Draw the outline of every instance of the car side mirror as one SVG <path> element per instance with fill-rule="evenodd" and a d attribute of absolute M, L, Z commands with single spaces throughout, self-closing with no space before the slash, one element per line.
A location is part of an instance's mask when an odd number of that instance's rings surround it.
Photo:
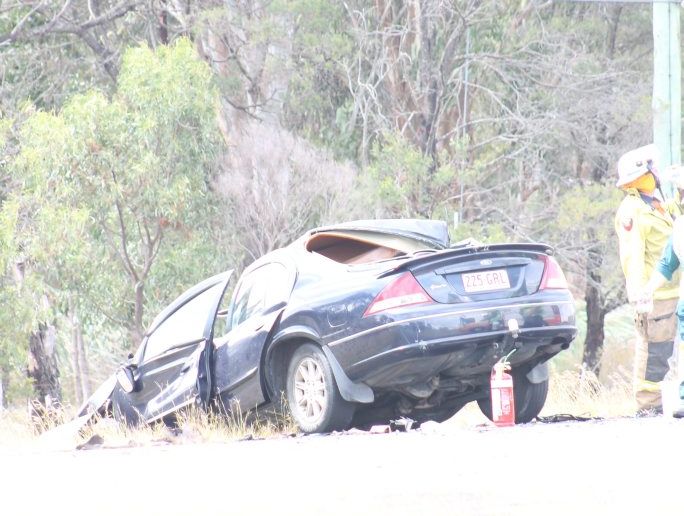
<path fill-rule="evenodd" d="M 127 365 L 119 368 L 116 373 L 116 379 L 118 383 L 121 387 L 126 393 L 131 393 L 137 390 L 138 387 L 134 372 L 134 366 Z"/>

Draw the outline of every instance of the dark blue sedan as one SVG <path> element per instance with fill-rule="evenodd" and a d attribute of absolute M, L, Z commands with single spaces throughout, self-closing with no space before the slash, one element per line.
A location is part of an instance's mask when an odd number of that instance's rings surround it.
<path fill-rule="evenodd" d="M 212 277 L 181 295 L 155 319 L 136 353 L 90 399 L 81 411 L 110 410 L 117 418 L 133 423 L 172 419 L 177 411 L 189 405 L 243 412 L 275 405 L 286 408 L 303 432 L 321 432 L 373 424 L 404 416 L 420 421 L 448 419 L 470 401 L 477 401 L 483 412 L 491 418 L 489 378 L 493 364 L 515 349 L 511 357 L 517 423 L 530 421 L 543 409 L 548 389 L 547 360 L 568 347 L 577 333 L 573 298 L 551 248 L 542 244 L 507 244 L 485 245 L 467 242 L 450 246 L 445 222 L 406 220 L 358 221 L 312 230 L 290 245 L 267 254 L 248 267 L 231 289 L 232 271 Z"/>

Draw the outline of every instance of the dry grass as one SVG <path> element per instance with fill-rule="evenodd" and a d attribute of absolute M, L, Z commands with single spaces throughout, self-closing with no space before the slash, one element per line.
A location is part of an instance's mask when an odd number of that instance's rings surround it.
<path fill-rule="evenodd" d="M 596 417 L 607 418 L 629 416 L 634 415 L 636 408 L 633 397 L 631 381 L 626 377 L 623 370 L 600 382 L 594 374 L 577 370 L 556 371 L 552 369 L 550 376 L 550 385 L 547 400 L 540 417 L 564 414 L 582 417 Z M 471 428 L 478 425 L 491 424 L 487 418 L 481 413 L 476 403 L 472 402 L 453 417 L 448 423 L 462 428 Z"/>
<path fill-rule="evenodd" d="M 567 370 L 552 375 L 550 384 L 549 395 L 541 416 L 563 413 L 587 417 L 616 417 L 633 415 L 636 408 L 632 392 L 632 383 L 621 374 L 616 374 L 607 381 L 600 382 L 594 374 L 586 371 L 573 371 Z"/>
<path fill-rule="evenodd" d="M 118 447 L 192 443 L 213 443 L 252 439 L 274 438 L 297 433 L 297 428 L 289 416 L 281 414 L 252 414 L 246 417 L 238 412 L 234 417 L 225 417 L 194 409 L 184 411 L 178 418 L 177 427 L 172 429 L 162 424 L 149 425 L 133 428 L 122 425 L 109 418 L 99 419 L 84 429 L 72 429 L 59 435 L 55 432 L 45 432 L 70 419 L 71 411 L 65 410 L 54 414 L 39 426 L 35 425 L 28 416 L 27 411 L 13 410 L 0 413 L 0 448 L 14 448 L 47 442 L 46 436 L 54 437 L 52 444 L 61 449 L 74 448 L 91 440 L 105 447 Z M 541 415 L 570 414 L 575 416 L 608 418 L 632 415 L 635 409 L 630 382 L 623 368 L 601 382 L 593 374 L 576 370 L 557 371 L 552 369 L 549 396 Z M 489 423 L 479 410 L 476 403 L 470 403 L 446 424 L 465 428 L 470 428 Z"/>
<path fill-rule="evenodd" d="M 290 418 L 279 413 L 239 415 L 232 417 L 228 417 L 193 409 L 185 410 L 180 414 L 174 427 L 167 426 L 162 423 L 132 427 L 121 424 L 110 418 L 96 418 L 87 425 L 76 424 L 71 416 L 72 411 L 65 409 L 54 413 L 39 425 L 34 424 L 26 411 L 17 409 L 0 412 L 0 448 L 20 448 L 37 444 L 49 449 L 72 449 L 89 443 L 110 448 L 167 444 L 224 442 L 239 440 L 273 438 L 296 433 L 297 429 Z"/>
<path fill-rule="evenodd" d="M 44 417 L 40 418 L 35 416 L 31 417 L 28 407 L 22 410 L 17 408 L 11 409 L 0 410 L 0 447 L 13 446 L 33 443 L 38 436 L 67 422 L 72 419 L 73 410 L 69 408 L 56 409 L 44 412 Z"/>
<path fill-rule="evenodd" d="M 27 411 L 13 410 L 5 410 L 0 413 L 0 448 L 5 447 L 9 447 L 31 443 L 35 440 L 37 434 L 33 429 Z"/>

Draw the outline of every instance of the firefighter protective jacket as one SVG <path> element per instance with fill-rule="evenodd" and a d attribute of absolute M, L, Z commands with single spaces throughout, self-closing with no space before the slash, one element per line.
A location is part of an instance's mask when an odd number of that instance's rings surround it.
<path fill-rule="evenodd" d="M 673 229 L 673 217 L 680 213 L 676 202 L 663 203 L 664 214 L 643 200 L 636 189 L 628 189 L 627 194 L 621 203 L 617 211 L 615 221 L 615 228 L 619 242 L 619 251 L 622 268 L 625 276 L 628 298 L 630 302 L 636 302 L 642 293 L 655 267 L 661 256 Z M 654 292 L 654 299 L 669 299 L 678 297 L 679 272 L 676 272 L 670 281 Z"/>

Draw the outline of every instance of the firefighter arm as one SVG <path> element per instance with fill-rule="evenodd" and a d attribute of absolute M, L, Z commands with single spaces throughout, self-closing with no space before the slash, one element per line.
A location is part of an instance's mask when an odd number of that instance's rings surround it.
<path fill-rule="evenodd" d="M 629 301 L 634 303 L 641 299 L 646 285 L 650 279 L 646 277 L 645 268 L 645 228 L 633 218 L 627 223 L 626 221 L 618 222 L 619 249 L 622 267 L 626 280 L 627 293 Z"/>

